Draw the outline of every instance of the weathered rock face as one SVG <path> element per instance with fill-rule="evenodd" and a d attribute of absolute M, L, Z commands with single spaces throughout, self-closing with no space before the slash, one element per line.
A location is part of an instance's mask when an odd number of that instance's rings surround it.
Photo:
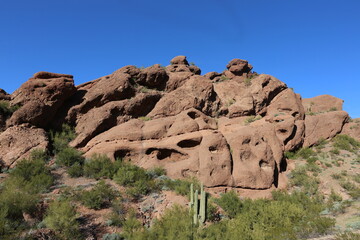
<path fill-rule="evenodd" d="M 360 118 L 356 118 L 358 119 L 352 119 L 352 121 L 350 122 L 345 123 L 345 124 L 342 130 L 341 134 L 345 134 L 350 136 L 360 141 Z"/>
<path fill-rule="evenodd" d="M 337 134 L 341 132 L 344 125 L 349 119 L 347 112 L 343 111 L 335 111 L 331 112 L 327 112 L 315 115 L 307 115 L 305 119 L 305 127 L 306 125 L 305 133 L 305 137 L 303 146 L 306 147 L 311 146 L 317 143 L 321 139 L 328 139 L 333 137 Z"/>
<path fill-rule="evenodd" d="M 10 127 L 0 134 L 0 165 L 7 168 L 15 166 L 17 161 L 24 158 L 27 158 L 33 149 L 46 149 L 48 146 L 48 141 L 46 133 L 43 129 L 32 127 L 26 124 L 19 125 Z"/>
<path fill-rule="evenodd" d="M 0 89 L 0 100 L 11 99 L 11 105 L 19 104 L 23 106 L 7 120 L 7 128 L 0 136 L 0 157 L 2 165 L 13 167 L 18 159 L 27 156 L 33 148 L 46 148 L 48 143 L 45 132 L 42 128 L 59 127 L 63 122 L 74 126 L 78 137 L 70 144 L 82 150 L 87 158 L 95 153 L 103 153 L 113 159 L 122 158 L 145 168 L 164 167 L 171 178 L 198 177 L 207 187 L 224 186 L 257 189 L 267 189 L 278 182 L 278 175 L 286 165 L 283 153 L 314 144 L 322 138 L 331 138 L 340 132 L 359 138 L 360 121 L 348 122 L 347 112 L 333 110 L 342 108 L 342 100 L 326 95 L 303 100 L 282 82 L 274 77 L 264 74 L 259 75 L 252 71 L 252 67 L 246 60 L 234 59 L 226 66 L 227 70 L 221 73 L 213 72 L 200 76 L 201 70 L 197 67 L 189 64 L 185 56 L 179 56 L 172 59 L 169 66 L 163 67 L 157 64 L 144 69 L 129 65 L 121 68 L 109 75 L 74 87 L 72 76 L 45 72 L 38 73 L 10 96 Z M 315 115 L 305 115 L 305 112 L 320 112 Z M 5 121 L 0 114 L 0 124 Z"/>
<path fill-rule="evenodd" d="M 0 100 L 10 100 L 11 96 L 4 90 L 0 88 Z"/>
<path fill-rule="evenodd" d="M 59 109 L 69 97 L 71 97 L 76 91 L 73 79 L 71 75 L 44 72 L 40 72 L 35 74 L 33 78 L 31 78 L 26 82 L 17 90 L 11 95 L 11 105 L 21 105 L 20 109 L 15 112 L 7 122 L 8 126 L 18 125 L 24 123 L 29 123 L 35 126 L 43 128 L 47 128 Z"/>
<path fill-rule="evenodd" d="M 340 111 L 342 110 L 343 100 L 340 99 L 336 97 L 329 95 L 322 95 L 311 98 L 304 98 L 302 101 L 304 107 L 306 112 L 310 112 L 314 113 L 332 111 Z"/>
<path fill-rule="evenodd" d="M 194 108 L 199 110 L 208 115 L 215 115 L 219 107 L 219 100 L 213 88 L 213 84 L 207 79 L 201 76 L 192 76 L 183 86 L 171 92 L 166 95 L 158 102 L 154 108 L 149 114 L 148 116 L 156 118 L 168 116 L 173 116 L 180 113 L 180 112 L 190 108 Z"/>

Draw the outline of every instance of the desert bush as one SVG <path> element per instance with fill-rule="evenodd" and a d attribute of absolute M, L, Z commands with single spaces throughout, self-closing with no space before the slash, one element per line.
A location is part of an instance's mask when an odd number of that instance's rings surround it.
<path fill-rule="evenodd" d="M 306 166 L 304 167 L 299 167 L 292 171 L 289 177 L 290 179 L 290 186 L 295 186 L 300 188 L 309 195 L 313 195 L 317 193 L 319 182 L 319 180 L 315 177 L 308 175 L 306 170 Z"/>
<path fill-rule="evenodd" d="M 106 155 L 94 154 L 91 158 L 86 160 L 84 166 L 84 175 L 87 177 L 98 179 L 105 177 L 106 178 L 112 178 L 113 176 L 117 171 L 121 163 L 118 159 L 119 163 L 113 163 Z"/>
<path fill-rule="evenodd" d="M 176 194 L 184 196 L 188 196 L 189 200 L 190 198 L 190 185 L 193 184 L 194 188 L 194 190 L 196 190 L 200 191 L 200 182 L 195 178 L 188 178 L 186 179 L 177 179 L 175 180 L 171 179 L 167 179 L 163 180 L 161 184 L 162 184 L 163 188 L 173 190 L 171 191 L 175 191 Z"/>
<path fill-rule="evenodd" d="M 136 214 L 134 210 L 130 210 L 123 224 L 123 231 L 122 236 L 126 239 L 132 239 L 136 240 L 147 239 L 145 233 L 146 235 L 145 230 L 142 225 L 140 221 L 136 218 Z"/>
<path fill-rule="evenodd" d="M 344 188 L 353 199 L 359 199 L 360 197 L 360 188 L 356 186 L 356 185 L 351 182 L 346 180 L 342 180 L 341 182 L 340 180 L 340 186 Z"/>
<path fill-rule="evenodd" d="M 111 226 L 115 226 L 120 227 L 122 226 L 125 220 L 125 216 L 126 212 L 124 205 L 118 200 L 117 201 L 113 201 L 111 205 L 112 212 L 109 214 L 107 222 L 107 225 Z"/>
<path fill-rule="evenodd" d="M 147 171 L 148 174 L 153 178 L 155 178 L 166 175 L 166 170 L 164 168 L 160 167 L 157 167 L 153 168 Z"/>
<path fill-rule="evenodd" d="M 131 186 L 135 184 L 136 182 L 141 181 L 148 181 L 150 180 L 150 176 L 148 175 L 144 169 L 132 164 L 128 163 L 123 163 L 119 168 L 115 175 L 114 176 L 114 181 L 118 183 L 120 185 L 127 186 Z"/>
<path fill-rule="evenodd" d="M 6 181 L 0 193 L 0 209 L 2 209 L 6 212 L 1 214 L 5 214 L 5 218 L 11 221 L 23 221 L 23 213 L 27 213 L 32 214 L 36 211 L 36 205 L 39 200 L 39 196 L 33 192 L 35 192 L 33 188 L 22 178 L 11 178 Z"/>
<path fill-rule="evenodd" d="M 53 149 L 53 153 L 55 154 L 60 152 L 66 148 L 67 148 L 69 143 L 74 139 L 75 139 L 76 135 L 74 129 L 70 126 L 66 124 L 63 124 L 62 127 L 61 131 L 58 132 L 50 131 L 50 139 L 52 143 Z"/>
<path fill-rule="evenodd" d="M 334 226 L 334 220 L 325 217 L 321 217 L 320 213 L 323 209 L 323 203 L 317 199 L 312 199 L 302 192 L 297 192 L 290 194 L 283 192 L 275 192 L 273 195 L 273 200 L 262 199 L 254 200 L 241 200 L 243 206 L 233 219 L 221 221 L 203 229 L 199 235 L 200 239 L 237 239 L 241 240 L 250 239 L 268 239 L 272 240 L 287 239 L 294 239 L 305 238 L 310 236 L 324 233 Z"/>
<path fill-rule="evenodd" d="M 232 191 L 222 194 L 220 198 L 214 200 L 215 203 L 221 207 L 230 218 L 234 218 L 239 212 L 240 214 L 242 207 L 243 209 L 243 204 L 238 195 L 235 191 Z"/>
<path fill-rule="evenodd" d="M 77 213 L 75 207 L 68 201 L 55 201 L 50 204 L 48 210 L 47 208 L 46 216 L 44 220 L 46 226 L 51 229 L 57 232 L 61 239 L 75 239 L 73 240 L 81 239 L 81 235 L 79 229 L 79 223 L 77 220 Z"/>
<path fill-rule="evenodd" d="M 333 147 L 339 149 L 346 150 L 352 152 L 360 148 L 360 142 L 351 137 L 347 135 L 339 134 L 333 140 Z"/>
<path fill-rule="evenodd" d="M 29 159 L 32 160 L 40 160 L 44 162 L 48 162 L 50 158 L 50 157 L 46 150 L 42 149 L 35 149 L 31 151 Z"/>
<path fill-rule="evenodd" d="M 82 192 L 81 196 L 81 200 L 84 205 L 89 208 L 98 210 L 103 208 L 109 205 L 114 198 L 115 200 L 115 198 L 117 194 L 111 187 L 102 180 L 97 183 L 97 185 L 90 190 Z"/>
<path fill-rule="evenodd" d="M 56 154 L 56 163 L 61 166 L 65 166 L 70 167 L 74 164 L 76 163 L 83 164 L 84 160 L 84 157 L 83 157 L 81 152 L 74 148 L 70 147 L 66 147 Z"/>
<path fill-rule="evenodd" d="M 13 113 L 21 107 L 18 105 L 10 105 L 10 102 L 5 100 L 0 100 L 0 114 L 7 116 L 13 115 L 11 114 Z"/>
<path fill-rule="evenodd" d="M 22 180 L 29 190 L 34 193 L 39 193 L 44 192 L 49 189 L 49 187 L 53 184 L 54 178 L 51 174 L 50 170 L 45 164 L 44 159 L 32 159 L 28 160 L 24 159 L 19 162 L 14 169 L 10 172 L 8 182 L 14 181 L 14 179 L 18 179 Z"/>
<path fill-rule="evenodd" d="M 171 208 L 166 210 L 164 214 L 161 219 L 155 221 L 150 231 L 149 230 L 146 234 L 142 233 L 143 237 L 145 235 L 147 239 L 151 240 L 164 239 L 175 239 L 184 240 L 193 239 L 194 232 L 196 232 L 194 226 L 191 225 L 192 220 L 190 215 L 188 209 L 177 205 L 175 205 Z"/>
<path fill-rule="evenodd" d="M 301 148 L 301 149 L 297 151 L 296 155 L 298 156 L 296 157 L 300 157 L 304 159 L 309 159 L 311 157 L 315 156 L 316 154 L 311 148 L 307 148 L 307 147 L 305 148 Z"/>
<path fill-rule="evenodd" d="M 75 178 L 83 176 L 84 172 L 83 167 L 79 162 L 77 162 L 72 165 L 72 166 L 67 169 L 67 174 L 68 172 L 69 176 Z"/>

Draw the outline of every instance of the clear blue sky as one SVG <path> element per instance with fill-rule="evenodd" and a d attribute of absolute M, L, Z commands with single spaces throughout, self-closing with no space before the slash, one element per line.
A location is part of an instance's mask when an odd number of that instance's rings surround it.
<path fill-rule="evenodd" d="M 171 1 L 127 0 L 0 0 L 0 87 L 11 93 L 36 72 L 47 71 L 70 74 L 74 75 L 76 85 L 108 74 L 125 65 L 149 66 L 158 63 L 167 65 L 172 57 L 179 55 L 186 55 L 189 61 L 197 64 L 204 73 L 211 71 L 221 72 L 232 58 L 239 58 L 248 60 L 257 72 L 270 74 L 282 80 L 305 98 L 325 94 L 333 95 L 345 100 L 344 108 L 353 118 L 360 117 L 360 18 L 360 0 L 254 0 L 250 1 L 236 0 Z"/>

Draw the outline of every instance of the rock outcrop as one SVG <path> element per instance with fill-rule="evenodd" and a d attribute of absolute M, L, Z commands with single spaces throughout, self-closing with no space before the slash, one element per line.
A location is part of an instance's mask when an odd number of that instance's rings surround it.
<path fill-rule="evenodd" d="M 0 89 L 0 101 L 9 101 L 11 106 L 20 105 L 19 109 L 7 117 L 0 118 L 0 123 L 7 124 L 0 136 L 0 156 L 1 164 L 6 167 L 13 167 L 18 159 L 26 157 L 32 149 L 48 147 L 47 135 L 44 129 L 56 128 L 65 123 L 72 125 L 75 129 L 77 136 L 70 145 L 83 151 L 85 156 L 89 157 L 95 153 L 105 154 L 112 159 L 121 158 L 146 168 L 162 166 L 172 178 L 196 177 L 208 187 L 225 186 L 255 189 L 267 189 L 278 184 L 280 173 L 285 170 L 286 160 L 283 153 L 316 144 L 320 139 L 330 139 L 340 132 L 360 139 L 360 121 L 356 120 L 349 122 L 349 115 L 342 110 L 342 100 L 328 95 L 305 99 L 288 88 L 284 83 L 272 76 L 253 72 L 253 68 L 246 60 L 234 59 L 228 63 L 223 73 L 211 72 L 201 76 L 201 69 L 188 62 L 186 56 L 177 56 L 171 60 L 169 66 L 163 67 L 158 64 L 142 69 L 130 65 L 120 68 L 111 74 L 75 87 L 72 75 L 38 72 L 11 95 Z"/>
<path fill-rule="evenodd" d="M 24 123 L 28 123 L 41 128 L 48 128 L 51 122 L 54 118 L 57 112 L 67 99 L 73 95 L 76 91 L 74 84 L 73 77 L 70 75 L 45 72 L 38 72 L 11 95 L 11 105 L 20 105 L 20 109 L 15 112 L 8 121 L 7 124 L 9 127 Z"/>
<path fill-rule="evenodd" d="M 13 126 L 8 128 L 0 134 L 0 167 L 6 167 L 4 168 L 14 167 L 17 161 L 24 158 L 27 158 L 32 150 L 37 149 L 46 149 L 48 146 L 48 139 L 46 135 L 46 132 L 42 129 L 30 126 L 27 124 L 20 124 L 22 125 Z"/>
<path fill-rule="evenodd" d="M 341 132 L 344 125 L 349 119 L 347 112 L 343 111 L 335 111 L 333 112 L 327 112 L 315 115 L 308 115 L 305 120 L 305 127 L 306 125 L 304 144 L 302 146 L 307 147 L 311 146 L 315 144 L 321 139 L 328 139 L 333 137 L 337 134 Z"/>
<path fill-rule="evenodd" d="M 342 110 L 343 100 L 340 99 L 336 97 L 329 95 L 321 95 L 311 98 L 304 98 L 302 101 L 306 112 L 313 113 L 325 112 L 330 111 L 340 111 Z"/>

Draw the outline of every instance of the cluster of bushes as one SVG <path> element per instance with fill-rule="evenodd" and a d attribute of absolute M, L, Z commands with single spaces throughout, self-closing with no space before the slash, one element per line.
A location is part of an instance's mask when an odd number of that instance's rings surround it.
<path fill-rule="evenodd" d="M 216 201 L 223 209 L 229 218 L 202 228 L 192 225 L 191 215 L 187 209 L 176 205 L 170 209 L 167 210 L 161 219 L 155 221 L 150 229 L 139 228 L 137 224 L 133 231 L 129 230 L 122 235 L 127 239 L 214 239 L 268 239 L 273 240 L 306 238 L 323 234 L 332 229 L 334 225 L 334 220 L 320 215 L 321 212 L 324 208 L 324 203 L 320 200 L 316 198 L 312 198 L 301 192 L 297 192 L 290 194 L 283 192 L 273 192 L 273 200 L 262 199 L 254 200 L 240 200 L 238 196 L 233 192 L 229 192 L 224 194 Z"/>
<path fill-rule="evenodd" d="M 32 216 L 36 215 L 38 204 L 40 201 L 40 195 L 38 194 L 48 191 L 51 186 L 54 182 L 54 178 L 46 164 L 47 159 L 48 161 L 48 156 L 43 150 L 34 150 L 29 158 L 19 161 L 15 168 L 10 171 L 9 175 L 0 188 L 0 237 L 7 238 L 14 237 L 14 234 L 26 228 L 26 225 L 23 214 L 26 213 Z"/>
<path fill-rule="evenodd" d="M 339 152 L 339 150 L 345 150 L 350 152 L 354 152 L 360 148 L 360 142 L 351 137 L 347 135 L 339 134 L 333 140 L 333 147 L 334 147 L 333 151 L 335 151 Z"/>

